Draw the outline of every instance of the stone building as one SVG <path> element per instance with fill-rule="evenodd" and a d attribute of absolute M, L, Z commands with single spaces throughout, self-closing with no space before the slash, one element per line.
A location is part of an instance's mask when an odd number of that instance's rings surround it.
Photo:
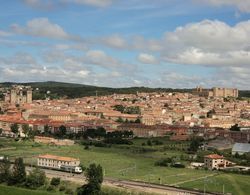
<path fill-rule="evenodd" d="M 204 89 L 201 87 L 196 87 L 196 89 L 191 92 L 195 95 L 198 95 L 204 97 L 236 97 L 237 99 L 238 95 L 238 89 L 234 88 L 222 88 L 214 87 L 211 89 Z"/>
<path fill-rule="evenodd" d="M 13 104 L 19 104 L 28 103 L 32 103 L 32 88 L 30 86 L 14 85 L 13 85 L 10 91 L 7 92 L 4 97 L 4 101 Z"/>

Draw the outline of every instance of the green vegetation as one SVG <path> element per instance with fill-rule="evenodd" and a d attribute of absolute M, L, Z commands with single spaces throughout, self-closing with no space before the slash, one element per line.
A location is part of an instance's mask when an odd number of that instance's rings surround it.
<path fill-rule="evenodd" d="M 46 177 L 45 172 L 39 169 L 40 168 L 36 168 L 32 170 L 26 178 L 25 185 L 28 188 L 33 189 L 37 189 L 37 188 L 42 186 L 44 185 L 46 181 Z"/>
<path fill-rule="evenodd" d="M 0 195 L 25 195 L 23 194 L 28 195 L 53 195 L 50 193 L 48 193 L 44 191 L 38 190 L 32 190 L 21 188 L 16 187 L 12 186 L 0 185 Z"/>
<path fill-rule="evenodd" d="M 102 194 L 101 191 L 101 185 L 103 181 L 103 171 L 101 166 L 93 163 L 94 164 L 90 164 L 88 168 L 87 168 L 85 172 L 85 176 L 87 181 L 87 184 L 85 184 L 79 188 L 78 187 L 77 194 L 80 195 L 97 195 Z"/>
<path fill-rule="evenodd" d="M 221 179 L 220 184 L 224 183 L 226 192 L 237 192 L 240 188 L 243 194 L 247 195 L 249 190 L 246 186 L 250 179 L 250 176 L 235 174 L 231 174 L 220 172 L 213 171 L 199 170 L 195 170 L 187 168 L 180 168 L 155 166 L 155 162 L 161 159 L 168 158 L 173 158 L 187 167 L 192 159 L 194 155 L 185 153 L 190 146 L 190 142 L 184 142 L 170 141 L 167 137 L 162 138 L 140 139 L 133 139 L 133 145 L 113 145 L 110 147 L 96 147 L 91 145 L 88 150 L 85 150 L 83 145 L 76 144 L 72 146 L 54 146 L 35 143 L 29 140 L 21 141 L 15 141 L 12 139 L 1 139 L 1 143 L 4 147 L 0 151 L 0 155 L 8 155 L 11 159 L 22 156 L 25 163 L 36 164 L 35 156 L 39 154 L 49 153 L 50 154 L 80 158 L 82 165 L 86 167 L 93 163 L 100 164 L 103 169 L 104 176 L 113 178 L 128 179 L 155 183 L 159 183 L 199 189 L 203 191 L 204 178 L 208 177 L 212 181 L 217 181 L 217 178 Z M 213 184 L 207 183 L 207 191 L 217 191 L 222 192 L 222 188 Z M 236 182 L 234 185 L 230 185 L 231 180 Z M 151 145 L 147 145 L 148 140 L 150 140 Z M 202 153 L 200 156 L 206 155 Z M 237 193 L 232 194 L 238 195 Z"/>
<path fill-rule="evenodd" d="M 131 106 L 127 107 L 122 105 L 116 105 L 112 108 L 115 108 L 113 109 L 122 113 L 129 114 L 140 114 L 141 112 L 140 107 L 138 106 Z"/>
<path fill-rule="evenodd" d="M 9 87 L 14 84 L 28 85 L 32 87 L 34 89 L 33 94 L 33 99 L 44 99 L 48 97 L 52 99 L 56 99 L 64 97 L 69 98 L 75 98 L 87 96 L 94 96 L 96 95 L 96 91 L 98 91 L 98 95 L 110 95 L 115 93 L 118 94 L 135 94 L 138 92 L 190 92 L 193 90 L 191 89 L 183 89 L 161 88 L 138 87 L 122 88 L 115 88 L 101 87 L 85 85 L 81 84 L 67 83 L 50 81 L 46 82 L 42 82 L 22 83 L 13 83 L 9 82 L 1 83 L 2 87 Z M 250 91 L 244 90 L 240 90 L 239 92 L 239 96 L 240 98 L 245 97 L 250 97 Z M 3 94 L 0 94 L 0 98 L 3 98 Z"/>
<path fill-rule="evenodd" d="M 94 96 L 96 95 L 96 91 L 98 91 L 98 95 L 110 95 L 115 93 L 118 94 L 135 94 L 138 92 L 189 92 L 192 90 L 188 89 L 182 89 L 160 88 L 155 88 L 141 87 L 119 88 L 115 88 L 101 87 L 85 85 L 81 84 L 65 83 L 59 82 L 49 81 L 47 82 L 41 82 L 23 83 L 17 83 L 19 84 L 24 85 L 28 85 L 32 87 L 34 89 L 33 94 L 33 99 L 44 99 L 48 97 L 52 99 L 56 99 L 64 97 L 69 98 L 75 98 L 87 96 Z M 2 87 L 9 87 L 14 84 L 18 84 L 14 83 L 7 82 L 5 83 L 1 83 Z"/>

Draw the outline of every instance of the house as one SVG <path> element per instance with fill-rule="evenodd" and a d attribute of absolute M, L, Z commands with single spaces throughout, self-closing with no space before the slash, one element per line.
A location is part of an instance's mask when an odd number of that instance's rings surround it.
<path fill-rule="evenodd" d="M 235 143 L 232 149 L 232 155 L 235 155 L 237 153 L 240 155 L 244 155 L 242 154 L 246 153 L 250 152 L 250 144 L 246 143 Z"/>
<path fill-rule="evenodd" d="M 210 170 L 215 169 L 222 169 L 227 168 L 225 167 L 235 164 L 225 159 L 224 157 L 217 154 L 209 154 L 211 155 L 204 156 L 204 167 L 210 169 Z"/>
<path fill-rule="evenodd" d="M 37 158 L 37 165 L 43 167 L 58 169 L 61 165 L 68 166 L 79 166 L 80 164 L 80 160 L 75 158 L 67 157 L 58 156 L 54 155 L 46 154 L 44 155 L 39 155 Z"/>

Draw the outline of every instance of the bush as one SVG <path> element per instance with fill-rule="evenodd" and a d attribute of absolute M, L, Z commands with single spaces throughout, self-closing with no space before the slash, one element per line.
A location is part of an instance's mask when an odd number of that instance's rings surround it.
<path fill-rule="evenodd" d="M 111 144 L 120 144 L 131 145 L 134 143 L 132 141 L 120 138 L 107 138 L 109 139 L 105 139 L 104 142 L 104 143 Z"/>
<path fill-rule="evenodd" d="M 101 142 L 98 142 L 94 143 L 94 146 L 97 147 L 107 147 L 109 146 L 105 143 Z"/>
<path fill-rule="evenodd" d="M 51 180 L 50 185 L 54 186 L 58 186 L 60 183 L 60 178 L 54 178 L 54 176 Z"/>
<path fill-rule="evenodd" d="M 158 140 L 153 140 L 152 142 L 156 145 L 163 145 L 163 142 L 162 142 Z"/>
<path fill-rule="evenodd" d="M 89 150 L 91 148 L 87 145 L 85 145 L 84 149 L 87 150 Z"/>
<path fill-rule="evenodd" d="M 28 188 L 35 189 L 39 187 L 44 185 L 46 181 L 46 177 L 45 172 L 37 168 L 35 170 L 34 168 L 26 178 L 25 185 Z"/>
<path fill-rule="evenodd" d="M 64 186 L 60 186 L 59 191 L 65 191 L 66 187 Z"/>
<path fill-rule="evenodd" d="M 47 191 L 54 191 L 54 187 L 50 185 L 49 187 L 48 185 Z"/>
<path fill-rule="evenodd" d="M 175 163 L 171 165 L 172 167 L 179 168 L 185 168 L 185 165 L 184 165 L 180 163 Z"/>
<path fill-rule="evenodd" d="M 163 158 L 165 159 L 161 159 L 155 162 L 155 166 L 163 166 L 167 167 L 168 165 L 168 164 L 172 163 L 172 159 L 170 158 Z"/>
<path fill-rule="evenodd" d="M 74 194 L 74 191 L 71 189 L 66 189 L 65 194 L 72 195 Z"/>

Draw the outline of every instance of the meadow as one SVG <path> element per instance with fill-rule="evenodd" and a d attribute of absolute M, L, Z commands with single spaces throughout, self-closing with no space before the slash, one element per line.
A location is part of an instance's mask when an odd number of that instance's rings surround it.
<path fill-rule="evenodd" d="M 245 195 L 249 194 L 250 188 L 248 184 L 250 183 L 250 176 L 232 174 L 228 174 L 220 172 L 203 170 L 197 170 L 186 168 L 175 168 L 154 166 L 154 163 L 161 158 L 174 156 L 180 159 L 181 155 L 188 155 L 180 150 L 176 151 L 172 149 L 166 149 L 166 146 L 173 145 L 185 147 L 187 143 L 180 144 L 163 140 L 162 139 L 163 145 L 143 146 L 141 145 L 148 140 L 143 139 L 135 140 L 133 145 L 113 146 L 109 148 L 91 146 L 90 149 L 86 150 L 83 145 L 76 144 L 72 146 L 53 146 L 42 144 L 38 144 L 31 141 L 16 141 L 9 139 L 0 139 L 1 148 L 0 149 L 0 155 L 7 155 L 11 158 L 19 157 L 23 157 L 26 163 L 36 165 L 36 161 L 35 157 L 40 154 L 45 154 L 47 153 L 57 155 L 75 157 L 80 159 L 82 164 L 87 167 L 91 163 L 100 163 L 104 170 L 104 174 L 106 177 L 141 181 L 153 183 L 164 184 L 188 188 L 191 189 L 197 189 L 204 190 L 204 184 L 207 191 L 222 192 L 224 187 L 225 192 L 231 192 L 236 195 L 240 194 Z M 182 162 L 187 164 L 189 162 Z"/>

